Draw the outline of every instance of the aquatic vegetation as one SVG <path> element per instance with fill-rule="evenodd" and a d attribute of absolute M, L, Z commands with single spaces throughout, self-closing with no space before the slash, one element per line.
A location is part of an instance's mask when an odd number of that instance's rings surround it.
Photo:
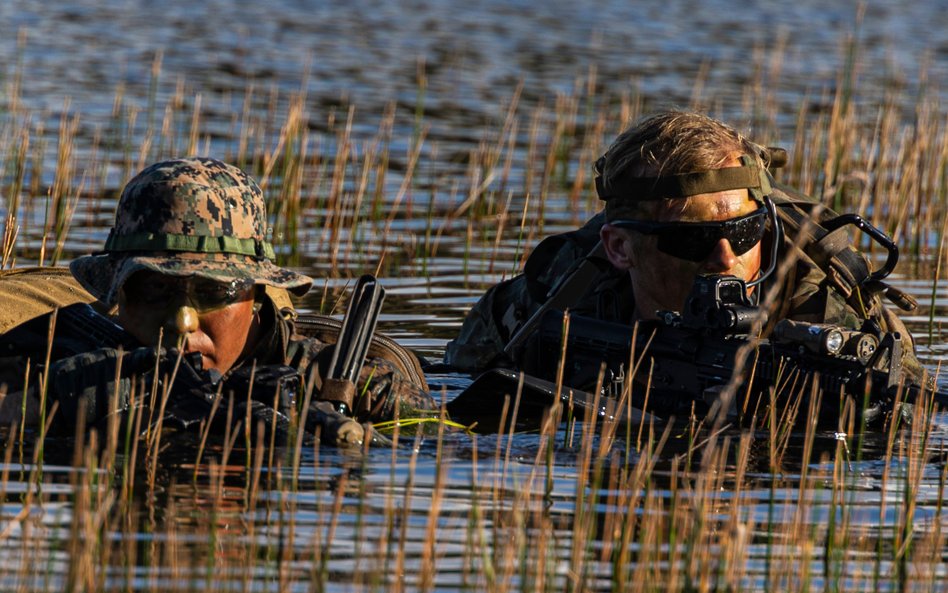
<path fill-rule="evenodd" d="M 0 580 L 5 590 L 227 590 L 356 587 L 382 591 L 442 588 L 501 591 L 524 590 L 718 591 L 759 590 L 928 590 L 944 580 L 945 518 L 942 504 L 948 474 L 938 459 L 944 456 L 945 436 L 926 405 L 918 405 L 909 425 L 895 421 L 882 433 L 853 433 L 852 415 L 844 415 L 836 435 L 818 432 L 812 407 L 803 432 L 785 440 L 778 432 L 727 430 L 710 435 L 696 419 L 664 426 L 645 426 L 641 446 L 629 448 L 602 435 L 621 433 L 621 427 L 582 423 L 573 445 L 565 445 L 562 424 L 551 421 L 529 439 L 465 435 L 443 426 L 434 434 L 403 437 L 396 428 L 390 450 L 342 451 L 315 446 L 309 450 L 269 446 L 262 435 L 245 447 L 240 428 L 208 442 L 172 435 L 176 442 L 138 457 L 126 436 L 115 430 L 78 437 L 72 450 L 34 447 L 32 460 L 19 458 L 31 448 L 18 445 L 15 431 L 6 432 L 0 492 L 5 501 L 2 512 Z"/>
<path fill-rule="evenodd" d="M 440 421 L 417 431 L 402 422 L 389 427 L 393 447 L 355 451 L 277 444 L 242 423 L 224 435 L 172 433 L 141 418 L 75 439 L 54 439 L 19 427 L 5 432 L 0 488 L 0 590 L 379 590 L 563 591 L 934 590 L 948 581 L 945 526 L 945 417 L 921 404 L 877 433 L 859 427 L 850 408 L 832 434 L 816 429 L 814 403 L 763 416 L 754 431 L 727 426 L 714 431 L 696 418 L 667 425 L 623 425 L 577 420 L 569 408 L 555 410 L 539 432 L 514 434 L 517 396 L 512 394 L 498 435 L 471 436 Z M 596 209 L 590 165 L 624 123 L 653 107 L 637 90 L 604 94 L 595 67 L 554 98 L 526 100 L 522 83 L 500 100 L 497 119 L 449 131 L 428 115 L 438 107 L 420 63 L 414 100 L 394 100 L 380 113 L 364 113 L 356 100 L 325 104 L 300 91 L 250 81 L 225 116 L 185 80 L 164 80 L 161 54 L 155 56 L 144 104 L 117 87 L 108 124 L 90 132 L 67 102 L 58 117 L 25 111 L 13 83 L 0 124 L 0 186 L 6 201 L 1 267 L 62 262 L 101 245 L 121 183 L 147 162 L 188 153 L 210 153 L 251 170 L 266 190 L 278 258 L 324 278 L 324 285 L 300 302 L 302 309 L 338 312 L 349 279 L 368 271 L 391 283 L 394 311 L 381 325 L 410 337 L 420 323 L 437 340 L 453 334 L 468 296 L 519 270 L 531 247 L 546 234 L 573 227 Z M 856 210 L 890 233 L 908 256 L 902 263 L 927 297 L 928 347 L 944 341 L 936 320 L 948 207 L 948 134 L 936 96 L 920 95 L 910 118 L 895 90 L 881 102 L 860 100 L 858 54 L 848 61 L 837 86 L 799 103 L 797 113 L 779 112 L 780 40 L 777 47 L 756 58 L 758 75 L 740 93 L 756 140 L 774 145 L 790 141 L 791 160 L 778 178 L 822 198 L 827 206 Z M 143 385 L 137 395 L 159 409 L 165 394 Z M 704 107 L 704 81 L 699 75 L 691 94 L 694 106 Z M 234 408 L 221 400 L 214 412 L 233 418 Z M 411 280 L 426 288 L 398 293 Z"/>

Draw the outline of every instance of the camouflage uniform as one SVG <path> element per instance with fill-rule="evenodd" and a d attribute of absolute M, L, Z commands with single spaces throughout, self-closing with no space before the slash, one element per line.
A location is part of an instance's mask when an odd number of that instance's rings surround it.
<path fill-rule="evenodd" d="M 549 237 L 539 244 L 528 259 L 522 274 L 491 287 L 468 313 L 457 338 L 447 344 L 445 362 L 461 370 L 473 372 L 497 366 L 512 367 L 531 372 L 531 361 L 510 359 L 504 352 L 504 347 L 516 331 L 547 299 L 558 283 L 583 262 L 599 241 L 599 230 L 606 220 L 604 212 L 600 212 L 578 230 Z M 791 211 L 807 218 L 816 201 L 782 185 L 773 189 L 772 197 L 787 230 L 780 256 L 793 252 L 796 263 L 783 287 L 779 301 L 781 308 L 771 317 L 770 328 L 777 320 L 786 318 L 814 323 L 831 323 L 858 330 L 866 318 L 876 321 L 884 331 L 899 331 L 907 343 L 903 364 L 910 377 L 918 379 L 924 371 L 915 356 L 911 335 L 897 316 L 884 305 L 877 294 L 855 294 L 833 272 L 829 273 L 813 259 L 814 250 L 795 247 L 796 236 L 791 233 L 788 226 Z M 620 323 L 630 323 L 635 308 L 629 272 L 618 270 L 603 258 L 591 260 L 597 265 L 598 274 L 582 297 L 569 308 L 575 314 Z M 845 249 L 858 254 L 847 242 Z M 762 292 L 766 293 L 769 287 L 765 281 Z M 822 219 L 833 215 L 828 211 Z"/>
<path fill-rule="evenodd" d="M 303 385 L 313 384 L 318 391 L 321 385 L 320 365 L 327 362 L 333 335 L 309 336 L 297 332 L 295 313 L 285 291 L 301 295 L 311 287 L 312 279 L 274 264 L 274 249 L 267 239 L 269 231 L 263 194 L 258 185 L 240 169 L 210 158 L 191 158 L 160 162 L 143 170 L 126 185 L 118 204 L 116 219 L 103 252 L 75 259 L 69 267 L 75 279 L 106 311 L 115 307 L 121 287 L 136 271 L 147 270 L 168 276 L 205 278 L 224 283 L 251 279 L 257 286 L 257 311 L 261 332 L 250 354 L 237 361 L 221 380 L 250 365 L 289 365 L 303 375 Z M 437 408 L 411 353 L 403 351 L 397 361 L 414 360 L 411 370 L 384 358 L 369 357 L 357 383 L 357 393 L 364 393 L 373 403 L 356 409 L 357 421 L 380 421 Z M 58 398 L 67 428 L 74 425 L 80 401 L 85 400 L 87 426 L 102 420 L 118 360 L 115 348 L 105 348 L 65 358 L 51 366 L 53 396 Z M 124 357 L 123 375 L 153 368 L 155 356 L 136 356 L 149 349 L 142 348 Z M 130 382 L 127 375 L 123 384 L 126 397 Z"/>

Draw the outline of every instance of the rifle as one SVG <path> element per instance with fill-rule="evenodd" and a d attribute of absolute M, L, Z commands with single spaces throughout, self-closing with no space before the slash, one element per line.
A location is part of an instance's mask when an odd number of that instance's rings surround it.
<path fill-rule="evenodd" d="M 330 402 L 342 415 L 351 416 L 354 410 L 357 379 L 368 352 L 377 323 L 385 293 L 384 289 L 374 276 L 366 274 L 360 277 L 354 290 L 335 345 L 332 354 L 319 399 Z"/>
<path fill-rule="evenodd" d="M 631 387 L 635 404 L 643 403 L 648 381 L 648 410 L 665 416 L 687 414 L 694 408 L 708 412 L 722 411 L 731 416 L 748 417 L 769 400 L 772 387 L 780 401 L 811 391 L 800 387 L 813 380 L 825 395 L 845 395 L 864 403 L 863 418 L 870 423 L 892 410 L 897 399 L 911 403 L 926 393 L 940 406 L 948 408 L 948 393 L 937 391 L 932 380 L 921 386 L 907 377 L 902 368 L 903 342 L 899 333 L 883 332 L 870 320 L 858 331 L 834 325 L 780 320 L 768 339 L 756 338 L 753 331 L 765 322 L 764 312 L 750 304 L 743 280 L 730 276 L 699 276 L 681 313 L 661 311 L 658 320 L 640 323 L 636 332 L 633 327 L 571 315 L 564 364 L 564 384 L 581 389 L 596 384 L 601 364 L 606 364 L 605 393 L 615 397 L 626 387 Z M 562 313 L 551 311 L 544 316 L 535 339 L 526 354 L 525 367 L 535 369 L 538 378 L 550 380 L 557 367 L 549 362 L 560 359 L 563 328 Z M 842 405 L 839 397 L 824 397 L 820 411 L 824 421 L 837 417 Z M 645 355 L 637 377 L 629 377 L 632 348 L 637 356 Z"/>
<path fill-rule="evenodd" d="M 50 357 L 54 360 L 102 347 L 122 348 L 128 351 L 140 345 L 135 338 L 120 326 L 85 303 L 75 303 L 59 309 L 57 313 L 54 337 Z M 50 315 L 41 315 L 18 326 L 0 335 L 0 352 L 31 358 L 36 365 L 46 359 L 50 326 Z"/>
<path fill-rule="evenodd" d="M 514 429 L 520 431 L 538 429 L 553 403 L 557 402 L 580 418 L 587 419 L 592 416 L 597 416 L 605 421 L 637 424 L 650 421 L 651 416 L 636 408 L 617 409 L 617 400 L 607 397 L 598 397 L 587 391 L 566 386 L 558 386 L 554 383 L 510 369 L 494 368 L 481 374 L 461 393 L 445 406 L 453 420 L 467 424 L 476 424 L 476 431 L 483 433 L 497 432 L 501 426 L 514 425 Z M 512 419 L 501 417 L 505 404 Z"/>

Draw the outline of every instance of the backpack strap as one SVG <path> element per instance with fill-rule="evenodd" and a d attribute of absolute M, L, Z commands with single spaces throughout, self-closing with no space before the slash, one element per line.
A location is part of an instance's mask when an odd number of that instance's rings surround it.
<path fill-rule="evenodd" d="M 816 200 L 799 200 L 787 195 L 790 199 L 774 200 L 782 206 L 776 210 L 789 237 L 799 237 L 801 233 L 805 235 L 801 245 L 803 252 L 825 273 L 830 284 L 846 301 L 855 310 L 868 317 L 874 308 L 873 298 L 883 293 L 902 310 L 911 311 L 917 307 L 917 301 L 910 295 L 882 281 L 897 261 L 897 249 L 882 232 L 857 217 L 852 217 L 869 228 L 857 225 L 875 239 L 887 242 L 882 244 L 890 250 L 890 257 L 882 271 L 873 271 L 864 255 L 853 246 L 844 225 L 836 226 L 829 224 L 836 213 L 828 209 L 818 219 L 812 216 L 807 207 L 817 205 Z"/>
<path fill-rule="evenodd" d="M 530 298 L 540 305 L 548 299 L 557 286 L 562 285 L 562 279 L 570 274 L 588 254 L 592 252 L 600 240 L 600 230 L 606 219 L 601 212 L 587 221 L 583 226 L 575 230 L 546 237 L 535 247 L 524 265 L 523 272 Z"/>

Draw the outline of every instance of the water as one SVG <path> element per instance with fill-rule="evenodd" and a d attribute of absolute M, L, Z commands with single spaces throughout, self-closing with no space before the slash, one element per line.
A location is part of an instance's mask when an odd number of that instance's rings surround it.
<path fill-rule="evenodd" d="M 851 36 L 857 39 L 855 113 L 872 127 L 880 105 L 892 103 L 910 123 L 921 95 L 946 103 L 939 83 L 948 73 L 948 14 L 940 2 L 790 3 L 741 6 L 723 2 L 451 2 L 446 0 L 327 3 L 301 0 L 178 2 L 117 0 L 38 3 L 10 0 L 0 5 L 4 163 L 16 146 L 8 131 L 21 125 L 32 131 L 26 184 L 40 190 L 21 207 L 20 266 L 38 261 L 46 188 L 54 184 L 62 114 L 80 116 L 72 140 L 73 190 L 81 194 L 63 260 L 98 248 L 104 240 L 117 192 L 149 144 L 148 160 L 186 150 L 258 163 L 274 150 L 293 97 L 303 94 L 310 168 L 303 173 L 301 226 L 284 237 L 284 252 L 295 267 L 327 281 L 299 304 L 302 310 L 323 310 L 352 275 L 379 268 L 388 296 L 381 328 L 429 358 L 438 359 L 470 306 L 486 287 L 518 271 L 524 249 L 545 235 L 575 227 L 598 207 L 586 193 L 572 195 L 572 181 L 589 167 L 577 155 L 600 153 L 619 129 L 623 98 L 647 110 L 694 102 L 766 142 L 793 148 L 801 103 L 814 121 L 829 112 Z M 215 443 L 194 475 L 192 449 L 178 458 L 166 450 L 151 488 L 146 474 L 136 476 L 125 508 L 122 472 L 75 473 L 68 442 L 47 450 L 39 495 L 30 456 L 10 448 L 0 527 L 0 589 L 61 589 L 67 582 L 83 588 L 82 566 L 94 567 L 98 585 L 125 590 L 309 590 L 313 582 L 329 590 L 435 589 L 561 588 L 577 576 L 575 545 L 589 550 L 584 572 L 589 587 L 609 589 L 618 566 L 649 567 L 647 532 L 628 544 L 629 562 L 619 561 L 604 528 L 618 516 L 662 517 L 686 500 L 723 524 L 705 546 L 731 559 L 709 573 L 741 567 L 735 581 L 748 588 L 822 589 L 827 580 L 849 590 L 899 588 L 899 575 L 912 574 L 918 589 L 943 587 L 948 575 L 942 537 L 946 418 L 941 416 L 916 466 L 908 454 L 886 463 L 887 434 L 840 440 L 831 432 L 817 433 L 808 459 L 803 432 L 790 434 L 780 464 L 774 466 L 766 434 L 756 433 L 744 467 L 733 450 L 722 465 L 720 489 L 701 484 L 701 471 L 679 482 L 689 428 L 675 429 L 653 468 L 653 505 L 630 504 L 627 476 L 597 486 L 563 427 L 550 458 L 539 435 L 449 437 L 442 450 L 430 439 L 364 455 L 333 451 L 304 451 L 298 465 L 280 448 L 255 483 L 253 464 L 238 442 L 225 468 L 207 463 L 225 455 Z M 337 152 L 346 141 L 355 164 L 387 151 L 386 176 L 370 178 L 391 218 L 348 225 L 336 236 L 322 224 Z M 934 369 L 945 357 L 945 284 L 932 293 L 936 243 L 918 257 L 904 258 L 898 283 L 923 304 L 904 318 L 916 336 L 923 361 Z M 558 179 L 538 180 L 560 114 L 571 109 L 576 132 Z M 617 446 L 606 467 L 615 473 L 642 462 L 642 438 L 633 430 L 630 446 Z M 906 512 L 913 512 L 915 564 L 893 562 Z M 430 377 L 451 398 L 471 379 L 451 374 Z M 191 110 L 200 105 L 200 136 L 188 146 Z M 499 165 L 486 166 L 483 147 L 505 146 Z M 331 252 L 331 242 L 352 236 L 361 248 Z M 687 566 L 701 559 L 665 555 L 652 560 Z M 847 534 L 838 548 L 821 549 L 828 533 Z M 175 129 L 176 146 L 161 145 L 161 125 Z M 410 185 L 403 185 L 419 137 L 418 164 Z M 356 165 L 342 179 L 349 193 L 359 186 Z M 906 489 L 912 489 L 917 508 L 905 510 Z M 734 487 L 739 466 L 746 472 L 740 492 Z M 467 216 L 467 208 L 488 210 L 483 218 Z M 75 548 L 76 534 L 97 546 Z M 240 130 L 250 129 L 248 147 L 243 149 Z M 513 126 L 504 127 L 515 96 Z M 583 138 L 596 138 L 592 147 L 575 146 Z M 604 112 L 609 128 L 594 130 Z M 808 563 L 792 564 L 805 551 Z"/>

